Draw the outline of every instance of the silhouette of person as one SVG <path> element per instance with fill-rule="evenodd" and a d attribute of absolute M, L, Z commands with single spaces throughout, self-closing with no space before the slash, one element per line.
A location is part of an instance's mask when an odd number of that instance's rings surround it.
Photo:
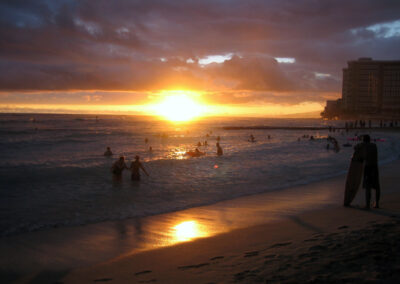
<path fill-rule="evenodd" d="M 107 146 L 106 150 L 103 155 L 106 156 L 112 156 L 113 154 L 109 146 L 108 148 Z"/>
<path fill-rule="evenodd" d="M 249 137 L 249 142 L 255 142 L 255 138 L 251 133 Z"/>
<path fill-rule="evenodd" d="M 371 188 L 375 189 L 375 198 L 376 196 L 375 208 L 379 208 L 380 194 L 380 187 L 378 165 L 378 153 L 376 144 L 370 142 L 370 135 L 363 135 L 363 142 L 356 145 L 355 147 L 355 151 L 360 151 L 362 158 L 364 162 L 364 168 L 363 187 L 366 191 L 366 209 L 370 209 Z"/>
<path fill-rule="evenodd" d="M 149 175 L 145 169 L 140 161 L 139 162 L 140 158 L 139 156 L 135 156 L 135 160 L 133 162 L 132 161 L 130 166 L 131 174 L 131 179 L 134 181 L 140 181 L 140 168 L 148 177 Z"/>
<path fill-rule="evenodd" d="M 216 145 L 217 149 L 217 154 L 218 156 L 222 156 L 223 155 L 223 151 L 219 143 L 217 141 Z"/>
<path fill-rule="evenodd" d="M 112 173 L 116 176 L 121 176 L 124 169 L 128 169 L 125 163 L 125 159 L 124 156 L 120 156 L 120 158 L 116 161 L 114 163 L 112 167 L 111 168 Z"/>

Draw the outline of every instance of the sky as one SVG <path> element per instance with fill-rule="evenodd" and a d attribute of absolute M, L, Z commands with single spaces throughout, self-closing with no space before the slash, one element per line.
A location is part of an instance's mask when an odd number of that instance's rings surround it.
<path fill-rule="evenodd" d="M 0 0 L 0 112 L 83 112 L 106 113 L 147 113 L 147 105 L 156 103 L 169 94 L 186 92 L 197 101 L 209 106 L 210 114 L 260 116 L 274 116 L 321 111 L 327 99 L 335 99 L 341 97 L 342 71 L 348 61 L 364 57 L 382 60 L 400 60 L 400 1 L 396 0 L 295 0 L 182 0 L 178 1 L 92 0 Z"/>

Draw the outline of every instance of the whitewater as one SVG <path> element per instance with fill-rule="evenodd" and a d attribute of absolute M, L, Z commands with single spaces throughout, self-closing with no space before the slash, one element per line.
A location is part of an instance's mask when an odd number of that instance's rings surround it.
<path fill-rule="evenodd" d="M 109 220 L 116 220 L 153 215 L 209 204 L 242 196 L 279 190 L 324 179 L 342 174 L 347 171 L 353 148 L 341 146 L 347 142 L 354 146 L 357 142 L 349 140 L 357 135 L 369 133 L 373 139 L 378 139 L 379 163 L 386 163 L 399 158 L 400 150 L 399 133 L 388 131 L 355 130 L 351 132 L 337 131 L 332 133 L 327 130 L 268 130 L 262 129 L 224 130 L 224 126 L 296 126 L 300 127 L 343 126 L 343 121 L 325 121 L 316 119 L 209 118 L 187 123 L 173 123 L 150 117 L 130 116 L 30 114 L 0 114 L 0 236 L 12 235 L 40 229 L 94 223 Z M 122 181 L 114 180 L 109 168 L 120 155 L 126 156 L 128 167 L 135 155 L 139 155 L 150 176 L 142 175 L 141 182 L 131 182 L 129 171 L 124 171 Z M 335 137 L 342 149 L 337 153 L 326 149 L 328 135 Z M 209 146 L 197 147 L 207 155 L 196 158 L 187 157 L 184 152 L 193 150 L 206 140 Z M 219 135 L 224 154 L 221 158 L 217 156 L 215 144 Z M 113 152 L 113 157 L 102 156 L 108 145 Z M 257 141 L 251 144 L 248 140 L 251 133 Z M 303 135 L 317 138 L 311 140 Z"/>

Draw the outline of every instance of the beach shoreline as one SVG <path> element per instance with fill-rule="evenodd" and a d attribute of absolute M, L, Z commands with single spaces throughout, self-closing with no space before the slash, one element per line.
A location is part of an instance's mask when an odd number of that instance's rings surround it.
<path fill-rule="evenodd" d="M 313 211 L 282 221 L 237 230 L 210 238 L 202 239 L 192 242 L 145 252 L 126 257 L 120 257 L 108 262 L 70 272 L 62 279 L 62 283 L 87 283 L 91 282 L 130 283 L 188 283 L 237 283 L 361 283 L 382 281 L 393 283 L 400 275 L 400 263 L 396 258 L 400 250 L 397 240 L 400 234 L 399 194 L 392 194 L 390 209 L 381 211 L 367 211 L 356 208 L 336 208 Z"/>
<path fill-rule="evenodd" d="M 100 279 L 114 279 L 113 283 L 136 282 L 144 281 L 142 276 L 149 276 L 161 283 L 172 283 L 167 279 L 176 279 L 175 284 L 186 279 L 196 279 L 199 271 L 203 273 L 216 262 L 223 263 L 229 256 L 230 261 L 241 263 L 235 255 L 242 254 L 245 260 L 252 260 L 247 264 L 250 268 L 256 265 L 253 261 L 267 247 L 275 246 L 276 254 L 281 254 L 283 250 L 297 250 L 305 239 L 312 239 L 314 234 L 320 234 L 321 243 L 327 235 L 337 233 L 339 227 L 347 226 L 344 231 L 368 230 L 369 222 L 385 223 L 396 222 L 400 201 L 396 188 L 398 181 L 397 173 L 400 168 L 400 161 L 395 161 L 382 167 L 381 177 L 383 192 L 382 209 L 369 212 L 353 208 L 342 208 L 344 176 L 289 189 L 276 201 L 269 199 L 270 203 L 265 203 L 265 199 L 260 199 L 260 195 L 244 197 L 214 205 L 191 209 L 163 215 L 164 219 L 154 215 L 147 224 L 113 222 L 70 228 L 63 228 L 2 239 L 0 245 L 4 253 L 1 261 L 3 269 L 1 278 L 7 283 L 27 283 L 38 277 L 43 280 L 60 281 L 64 283 L 78 283 Z M 173 225 L 184 223 L 184 220 L 200 220 L 197 235 L 177 236 L 183 238 L 177 241 Z M 231 276 L 242 272 L 235 269 L 243 266 L 236 263 L 234 268 L 225 265 L 226 269 L 220 267 L 211 278 L 218 278 L 220 282 L 227 282 L 237 278 Z M 273 215 L 274 210 L 261 211 L 263 207 L 271 209 L 274 203 L 287 204 L 286 208 L 278 207 L 274 211 L 287 210 L 278 216 Z M 363 201 L 363 190 L 355 201 L 359 208 Z M 248 272 L 250 278 L 263 277 L 260 273 Z M 295 191 L 302 191 L 295 196 L 295 201 L 284 199 L 294 194 Z M 129 278 L 135 270 L 141 278 Z M 327 200 L 323 209 L 315 205 Z M 21 260 L 26 266 L 18 270 Z M 244 281 L 249 277 L 237 276 Z M 280 245 L 290 241 L 291 245 Z M 281 263 L 283 259 L 278 259 L 275 263 Z M 310 205 L 309 211 L 303 209 Z M 142 235 L 136 233 L 142 229 Z M 198 281 L 204 283 L 201 276 Z M 173 263 L 166 259 L 174 259 Z M 299 205 L 298 212 L 294 209 Z M 333 239 L 334 244 L 339 240 Z M 76 265 L 68 266 L 71 262 Z"/>

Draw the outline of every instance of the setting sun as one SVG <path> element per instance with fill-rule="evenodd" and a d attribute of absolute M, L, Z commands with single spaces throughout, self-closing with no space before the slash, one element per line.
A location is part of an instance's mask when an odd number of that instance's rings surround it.
<path fill-rule="evenodd" d="M 171 121 L 188 121 L 193 119 L 203 114 L 203 106 L 202 106 L 196 102 L 191 98 L 184 94 L 175 94 L 171 95 L 168 95 L 160 104 L 153 106 L 156 113 Z"/>

